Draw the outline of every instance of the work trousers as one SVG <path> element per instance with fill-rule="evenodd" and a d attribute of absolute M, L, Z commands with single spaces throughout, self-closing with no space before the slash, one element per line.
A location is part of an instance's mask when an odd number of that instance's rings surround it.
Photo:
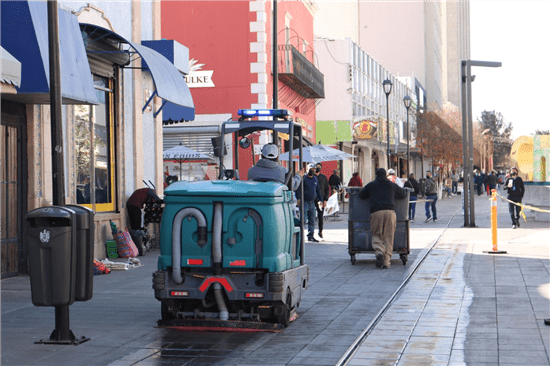
<path fill-rule="evenodd" d="M 437 211 L 436 207 L 437 199 L 437 194 L 430 194 L 426 196 L 426 201 L 425 205 L 426 217 L 428 219 L 431 217 L 430 212 L 430 207 L 433 214 L 433 220 L 437 220 Z"/>
<path fill-rule="evenodd" d="M 415 210 L 416 206 L 417 196 L 410 196 L 409 201 L 409 220 L 414 220 L 415 214 Z"/>
<path fill-rule="evenodd" d="M 370 214 L 370 223 L 372 234 L 372 246 L 375 252 L 375 254 L 382 253 L 384 257 L 384 265 L 388 265 L 392 256 L 394 240 L 394 236 L 396 228 L 396 212 L 393 210 L 382 210 Z"/>
<path fill-rule="evenodd" d="M 519 221 L 521 209 L 521 206 L 517 205 L 514 204 L 509 202 L 509 211 L 512 221 L 513 226 L 514 225 L 518 223 L 516 222 Z M 521 203 L 522 199 L 513 197 L 508 197 L 509 200 L 517 203 Z"/>
<path fill-rule="evenodd" d="M 314 201 L 304 201 L 304 205 L 305 215 L 307 219 L 308 234 L 307 235 L 308 239 L 314 238 L 313 237 L 314 233 L 315 221 L 315 205 Z"/>
<path fill-rule="evenodd" d="M 324 214 L 323 201 L 315 201 L 315 206 L 317 214 L 319 229 L 319 233 L 322 233 L 323 229 L 323 216 Z"/>

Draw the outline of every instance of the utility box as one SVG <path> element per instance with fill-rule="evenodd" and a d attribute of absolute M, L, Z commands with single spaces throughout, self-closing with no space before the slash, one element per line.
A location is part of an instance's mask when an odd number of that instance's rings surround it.
<path fill-rule="evenodd" d="M 66 207 L 76 212 L 76 238 L 75 247 L 76 251 L 75 260 L 75 301 L 87 301 L 91 299 L 93 294 L 94 255 L 95 231 L 94 217 L 95 215 L 94 211 L 84 206 L 72 205 L 67 205 Z"/>
<path fill-rule="evenodd" d="M 76 253 L 75 244 L 77 235 L 76 212 L 72 209 L 59 206 L 50 206 L 29 211 L 26 216 L 29 269 L 32 297 L 32 301 L 35 306 L 58 306 L 71 305 L 75 300 L 75 270 L 76 264 L 75 257 Z"/>

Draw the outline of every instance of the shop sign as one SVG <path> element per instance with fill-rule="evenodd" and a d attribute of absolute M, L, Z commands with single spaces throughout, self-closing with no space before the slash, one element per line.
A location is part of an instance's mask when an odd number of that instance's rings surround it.
<path fill-rule="evenodd" d="M 196 88 L 215 87 L 212 78 L 214 70 L 202 70 L 203 64 L 198 64 L 196 59 L 190 59 L 189 64 L 190 73 L 184 77 L 189 88 Z"/>
<path fill-rule="evenodd" d="M 354 122 L 352 128 L 352 135 L 354 140 L 360 140 L 377 139 L 378 123 L 373 117 L 372 119 L 364 119 L 358 122 Z"/>

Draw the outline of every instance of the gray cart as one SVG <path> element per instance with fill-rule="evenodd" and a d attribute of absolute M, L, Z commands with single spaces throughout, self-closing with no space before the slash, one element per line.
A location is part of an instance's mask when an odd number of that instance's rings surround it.
<path fill-rule="evenodd" d="M 356 254 L 363 253 L 375 253 L 372 244 L 372 234 L 370 226 L 370 205 L 368 200 L 363 200 L 359 198 L 360 187 L 354 187 L 345 189 L 349 195 L 348 242 L 348 249 L 351 259 L 352 264 L 355 265 L 356 261 Z M 409 195 L 403 199 L 396 199 L 396 208 L 397 222 L 395 235 L 393 252 L 399 254 L 404 266 L 406 265 L 410 251 L 408 211 Z"/>

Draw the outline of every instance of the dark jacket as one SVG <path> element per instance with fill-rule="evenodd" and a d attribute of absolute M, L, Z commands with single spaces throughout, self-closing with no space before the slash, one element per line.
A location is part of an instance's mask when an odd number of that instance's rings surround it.
<path fill-rule="evenodd" d="M 504 185 L 504 188 L 507 189 L 508 195 L 508 199 L 510 199 L 516 201 L 520 200 L 523 198 L 525 190 L 524 184 L 522 178 L 518 176 L 514 177 L 516 178 L 511 177 L 507 178 Z M 511 181 L 511 187 L 509 187 Z"/>
<path fill-rule="evenodd" d="M 304 202 L 308 202 L 318 200 L 322 200 L 322 196 L 317 178 L 316 176 L 311 177 L 308 175 L 304 175 L 302 182 L 304 186 Z M 301 200 L 301 189 L 296 190 L 296 198 Z"/>
<path fill-rule="evenodd" d="M 495 187 L 498 183 L 498 179 L 496 175 L 492 174 L 491 174 L 487 176 L 486 184 L 489 185 L 495 185 Z"/>
<path fill-rule="evenodd" d="M 323 196 L 322 201 L 328 201 L 329 196 L 330 194 L 330 190 L 327 178 L 325 175 L 320 173 L 316 176 L 318 180 L 319 186 L 321 192 L 322 198 Z"/>
<path fill-rule="evenodd" d="M 287 174 L 289 173 L 287 169 L 276 162 L 271 160 L 262 158 L 253 166 L 248 170 L 248 180 L 263 182 L 273 181 L 284 184 L 286 179 Z M 293 179 L 292 190 L 296 190 L 300 184 L 301 178 L 299 175 L 295 175 Z"/>
<path fill-rule="evenodd" d="M 430 178 L 426 180 L 425 185 L 425 192 L 424 192 L 426 196 L 429 195 L 436 195 L 437 193 L 437 185 L 434 178 L 432 177 L 430 177 Z"/>
<path fill-rule="evenodd" d="M 414 191 L 410 193 L 410 196 L 417 196 L 420 192 L 420 186 L 418 182 L 414 179 L 410 179 L 405 182 L 404 187 L 412 188 L 413 190 Z"/>
<path fill-rule="evenodd" d="M 334 174 L 332 174 L 329 179 L 328 184 L 329 182 L 329 186 L 334 187 L 338 187 L 341 185 L 341 181 L 338 175 Z"/>
<path fill-rule="evenodd" d="M 389 181 L 386 177 L 382 176 L 375 179 L 375 180 L 367 184 L 359 193 L 359 198 L 364 199 L 369 199 L 369 201 L 371 208 L 370 212 L 372 213 L 383 210 L 395 210 L 395 198 L 407 198 L 407 192 L 396 184 Z"/>

